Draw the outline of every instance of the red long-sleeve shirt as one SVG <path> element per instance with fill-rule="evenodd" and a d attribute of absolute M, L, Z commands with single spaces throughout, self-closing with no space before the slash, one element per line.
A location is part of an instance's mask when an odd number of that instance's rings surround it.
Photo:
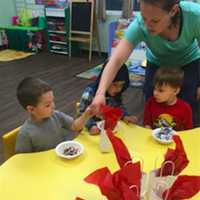
<path fill-rule="evenodd" d="M 179 131 L 182 130 L 191 129 L 192 127 L 192 111 L 190 105 L 184 101 L 180 99 L 177 99 L 177 102 L 173 105 L 167 105 L 163 103 L 158 103 L 156 102 L 154 97 L 152 97 L 146 102 L 145 106 L 144 115 L 144 125 L 148 125 L 152 127 L 150 128 L 155 128 L 162 127 L 163 123 L 171 127 L 175 130 Z"/>

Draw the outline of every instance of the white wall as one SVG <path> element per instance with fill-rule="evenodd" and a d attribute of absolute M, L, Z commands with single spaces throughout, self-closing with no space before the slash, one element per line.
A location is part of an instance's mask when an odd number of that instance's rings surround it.
<path fill-rule="evenodd" d="M 14 0 L 0 0 L 0 25 L 12 24 L 11 23 L 11 17 L 16 14 L 14 3 Z M 2 44 L 1 37 L 1 33 L 0 36 L 0 47 Z"/>
<path fill-rule="evenodd" d="M 0 25 L 10 24 L 11 22 L 11 17 L 16 14 L 14 3 L 14 0 L 0 0 Z"/>

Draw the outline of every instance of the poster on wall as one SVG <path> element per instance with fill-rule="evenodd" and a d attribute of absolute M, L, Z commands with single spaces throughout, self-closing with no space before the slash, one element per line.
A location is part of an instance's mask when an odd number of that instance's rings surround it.
<path fill-rule="evenodd" d="M 35 3 L 41 5 L 45 5 L 45 0 L 35 0 Z"/>
<path fill-rule="evenodd" d="M 65 7 L 67 4 L 68 0 L 35 0 L 35 2 L 36 4 L 49 6 L 56 7 Z"/>

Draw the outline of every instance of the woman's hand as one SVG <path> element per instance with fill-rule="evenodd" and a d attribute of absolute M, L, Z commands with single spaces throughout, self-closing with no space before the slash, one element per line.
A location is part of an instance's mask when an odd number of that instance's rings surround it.
<path fill-rule="evenodd" d="M 100 111 L 100 107 L 101 105 L 105 105 L 105 96 L 102 94 L 96 94 L 90 106 L 90 107 L 96 115 L 99 115 Z"/>

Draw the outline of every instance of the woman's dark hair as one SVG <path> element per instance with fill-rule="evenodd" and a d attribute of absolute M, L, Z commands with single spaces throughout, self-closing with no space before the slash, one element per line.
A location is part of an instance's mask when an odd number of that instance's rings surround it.
<path fill-rule="evenodd" d="M 151 5 L 154 5 L 168 12 L 171 10 L 174 5 L 179 4 L 180 0 L 139 0 L 142 2 L 147 3 Z M 179 12 L 177 13 L 172 17 L 171 18 L 172 23 L 173 25 L 177 25 L 178 20 L 180 16 L 180 13 Z"/>
<path fill-rule="evenodd" d="M 156 85 L 161 86 L 166 84 L 172 86 L 170 87 L 178 88 L 176 87 L 181 87 L 183 82 L 184 74 L 183 70 L 179 69 L 180 68 L 164 67 L 160 67 L 156 72 L 154 78 L 154 86 Z"/>
<path fill-rule="evenodd" d="M 52 91 L 52 88 L 44 81 L 43 81 L 40 79 L 29 77 L 26 78 L 24 78 L 19 84 L 17 88 L 17 98 L 22 107 L 23 107 L 25 110 L 28 105 L 37 106 L 40 97 L 47 92 Z"/>

